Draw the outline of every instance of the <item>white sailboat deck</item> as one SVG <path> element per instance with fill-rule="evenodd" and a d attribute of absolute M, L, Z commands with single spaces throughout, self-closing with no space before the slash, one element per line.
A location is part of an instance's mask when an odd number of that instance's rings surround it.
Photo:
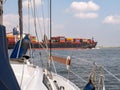
<path fill-rule="evenodd" d="M 12 62 L 11 66 L 12 66 L 14 72 L 18 82 L 21 88 L 21 90 L 58 90 L 58 87 L 61 90 L 81 90 L 71 82 L 63 77 L 58 75 L 54 73 L 52 73 L 52 78 L 51 80 L 47 74 L 47 71 L 42 69 L 42 68 L 35 66 L 34 66 L 30 64 L 14 63 Z"/>

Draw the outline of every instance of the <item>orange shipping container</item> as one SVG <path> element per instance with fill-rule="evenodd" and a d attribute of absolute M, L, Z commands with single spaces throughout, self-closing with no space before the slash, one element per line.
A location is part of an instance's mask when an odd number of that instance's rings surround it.
<path fill-rule="evenodd" d="M 36 37 L 34 36 L 30 36 L 31 42 L 37 42 Z"/>
<path fill-rule="evenodd" d="M 88 42 L 88 39 L 83 39 L 83 42 Z"/>
<path fill-rule="evenodd" d="M 73 42 L 75 40 L 72 38 L 66 38 L 67 42 Z"/>

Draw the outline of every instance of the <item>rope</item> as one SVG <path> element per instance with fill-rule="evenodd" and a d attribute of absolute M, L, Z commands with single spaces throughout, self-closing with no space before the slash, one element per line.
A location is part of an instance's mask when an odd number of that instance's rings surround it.
<path fill-rule="evenodd" d="M 34 19 L 35 33 L 38 41 L 40 42 L 37 31 L 37 24 L 36 24 L 38 20 L 38 24 L 41 29 L 41 26 L 39 22 L 39 19 L 36 13 L 37 13 L 37 8 L 35 8 L 35 0 L 33 0 L 33 15 Z M 41 46 L 47 53 L 49 56 L 50 57 L 48 50 L 47 42 L 46 44 L 45 42 L 46 48 L 40 43 L 38 44 L 40 45 L 39 48 Z M 42 14 L 43 20 L 43 24 L 44 28 L 43 26 L 44 32 L 45 34 L 45 22 L 43 8 L 43 4 L 42 6 Z M 57 73 L 53 60 L 51 60 L 52 62 L 53 68 L 54 66 L 55 73 Z M 36 20 L 37 20 L 37 21 L 36 22 Z M 40 29 L 40 31 L 41 31 L 41 30 Z M 42 35 L 41 34 L 41 36 L 42 36 Z"/>
<path fill-rule="evenodd" d="M 120 79 L 117 77 L 112 73 L 105 68 L 103 66 L 103 68 L 108 74 L 112 76 L 117 80 L 120 82 Z M 91 61 L 85 60 L 85 61 L 86 62 L 91 64 Z M 80 59 L 80 60 L 82 59 L 78 58 L 76 59 Z M 81 60 L 83 61 L 84 61 L 84 60 Z M 97 65 L 98 67 L 98 64 Z"/>
<path fill-rule="evenodd" d="M 34 20 L 35 32 L 36 36 L 38 41 L 40 42 L 37 31 L 36 19 L 37 17 L 36 12 L 37 10 L 35 8 L 35 0 L 33 0 L 33 5 L 34 9 L 33 12 L 34 10 L 33 14 Z M 42 44 L 40 43 L 38 44 L 40 45 L 39 48 L 40 46 L 45 50 L 46 50 Z"/>
<path fill-rule="evenodd" d="M 32 59 L 31 61 L 33 62 L 34 61 L 32 55 L 33 55 L 33 51 L 31 46 L 31 42 L 29 42 L 29 48 L 30 46 L 29 55 Z"/>
<path fill-rule="evenodd" d="M 42 67 L 43 69 L 44 67 L 43 60 L 42 59 L 42 55 L 40 51 L 39 54 Z"/>
<path fill-rule="evenodd" d="M 30 33 L 30 1 L 28 0 L 28 33 Z"/>
<path fill-rule="evenodd" d="M 57 73 L 57 70 L 56 70 L 54 62 L 52 57 L 51 56 L 52 63 L 55 73 Z"/>
<path fill-rule="evenodd" d="M 35 33 L 38 39 L 37 27 L 36 22 L 36 13 L 35 4 L 35 0 L 33 0 L 34 13 L 33 12 L 34 18 L 34 23 L 35 29 Z"/>
<path fill-rule="evenodd" d="M 40 21 L 37 14 L 35 13 L 37 13 L 37 9 L 35 7 L 35 0 L 33 0 L 33 6 L 31 1 L 30 4 L 31 2 L 32 14 L 34 18 L 35 33 L 38 41 L 39 43 L 40 41 L 38 35 L 37 31 L 37 27 L 36 22 L 38 21 L 38 25 L 40 30 L 41 28 L 41 24 L 39 23 Z M 46 49 L 40 42 L 39 44 L 39 49 L 40 47 L 41 46 L 47 53 L 48 49 L 49 48 Z M 41 29 L 40 31 L 41 31 L 40 35 L 41 34 L 40 36 L 42 36 L 41 32 L 42 33 Z M 34 8 L 33 9 L 33 7 L 34 7 Z M 37 18 L 37 21 L 36 20 Z"/>
<path fill-rule="evenodd" d="M 24 69 L 25 63 L 23 62 L 22 74 L 20 84 L 20 88 L 22 85 L 22 84 L 24 76 L 24 71 L 25 67 Z"/>
<path fill-rule="evenodd" d="M 44 35 L 46 31 L 45 24 L 44 13 L 44 11 L 43 4 L 41 5 L 42 7 L 42 11 L 43 23 Z"/>
<path fill-rule="evenodd" d="M 114 74 L 107 70 L 106 68 L 103 67 L 103 68 L 108 74 L 115 78 L 117 80 L 120 82 L 120 79 L 117 77 L 115 75 L 117 74 Z M 92 62 L 85 59 L 77 58 L 75 56 L 72 56 L 74 59 L 78 59 L 88 63 L 87 63 L 92 64 Z M 72 72 L 76 76 L 80 78 L 77 74 L 75 74 L 74 72 Z M 95 65 L 99 66 L 98 64 Z M 67 55 L 64 55 L 64 56 L 67 56 Z M 100 65 L 101 66 L 101 65 Z"/>
<path fill-rule="evenodd" d="M 112 76 L 117 80 L 120 82 L 120 79 L 117 77 L 112 73 L 105 68 L 103 68 L 106 72 Z"/>
<path fill-rule="evenodd" d="M 87 83 L 87 81 L 85 80 L 77 74 L 75 73 L 71 70 L 70 71 L 70 72 L 80 79 L 84 82 Z"/>
<path fill-rule="evenodd" d="M 31 8 L 32 12 L 32 14 L 34 18 L 35 33 L 38 41 L 39 43 L 40 41 L 37 33 L 37 29 L 36 20 L 37 18 L 39 29 L 40 29 L 41 29 L 41 24 L 39 23 L 40 21 L 37 14 L 34 13 L 37 13 L 37 8 L 35 8 L 35 0 L 33 0 L 33 6 L 31 0 L 30 1 L 32 10 Z M 39 44 L 39 48 L 41 46 L 48 54 L 47 50 L 48 52 L 48 48 L 46 49 L 40 42 Z M 40 34 L 42 34 L 42 32 L 42 30 L 39 31 L 41 31 L 41 33 Z M 42 36 L 42 35 L 39 35 L 41 36 Z M 34 8 L 33 9 L 33 7 L 34 7 Z"/>
<path fill-rule="evenodd" d="M 50 0 L 48 0 L 47 7 L 48 5 L 47 9 L 48 7 L 48 18 L 50 18 L 50 8 L 49 10 L 50 6 Z M 49 36 L 50 30 L 49 31 L 50 27 L 49 22 L 48 21 L 48 36 L 50 39 L 50 34 Z"/>

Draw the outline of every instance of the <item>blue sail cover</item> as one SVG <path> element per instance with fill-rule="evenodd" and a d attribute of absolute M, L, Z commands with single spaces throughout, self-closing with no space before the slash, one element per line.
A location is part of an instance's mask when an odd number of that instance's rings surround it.
<path fill-rule="evenodd" d="M 89 79 L 89 81 L 86 85 L 83 90 L 95 90 L 94 84 L 93 86 L 91 79 L 90 81 Z"/>
<path fill-rule="evenodd" d="M 23 39 L 22 41 L 19 40 L 16 44 L 11 54 L 10 58 L 20 58 L 24 55 L 26 54 L 27 50 L 28 49 L 30 44 L 30 40 L 28 35 L 26 35 Z M 21 47 L 20 44 L 20 42 L 21 43 Z M 19 48 L 20 46 L 20 50 Z"/>
<path fill-rule="evenodd" d="M 9 62 L 7 44 L 6 34 L 5 27 L 1 25 L 0 26 L 0 90 L 20 90 L 20 88 L 17 81 L 12 69 Z"/>

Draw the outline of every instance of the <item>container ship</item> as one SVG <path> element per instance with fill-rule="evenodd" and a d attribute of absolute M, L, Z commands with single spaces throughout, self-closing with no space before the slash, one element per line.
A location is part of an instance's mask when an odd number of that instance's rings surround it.
<path fill-rule="evenodd" d="M 79 48 L 84 49 L 88 48 L 92 49 L 90 48 L 95 48 L 97 44 L 96 40 L 95 42 L 93 38 L 92 39 L 80 38 L 66 38 L 65 36 L 61 36 L 51 37 L 51 39 L 49 40 L 42 40 L 41 42 L 37 42 L 36 37 L 34 36 L 30 36 L 32 48 L 39 48 L 46 47 L 51 48 L 49 47 L 54 48 Z M 16 42 L 19 38 L 20 37 L 16 37 L 16 36 L 11 34 L 7 34 L 8 49 L 13 49 Z"/>

